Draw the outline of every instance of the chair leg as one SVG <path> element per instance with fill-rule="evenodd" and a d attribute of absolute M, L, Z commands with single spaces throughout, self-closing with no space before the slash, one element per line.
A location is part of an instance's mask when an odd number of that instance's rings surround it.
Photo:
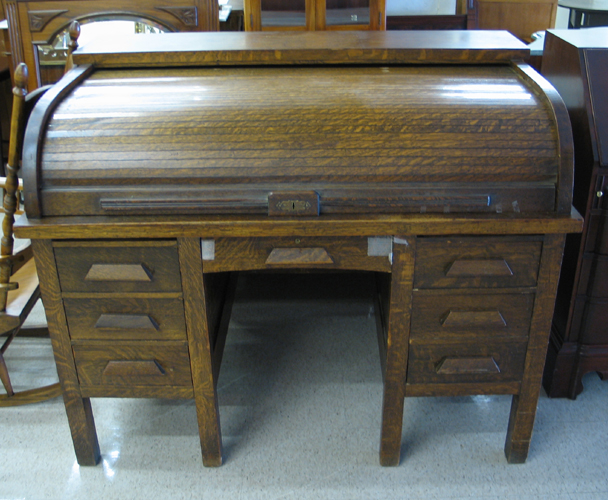
<path fill-rule="evenodd" d="M 0 351 L 0 378 L 8 396 L 13 396 L 14 394 L 7 367 L 3 356 Z"/>

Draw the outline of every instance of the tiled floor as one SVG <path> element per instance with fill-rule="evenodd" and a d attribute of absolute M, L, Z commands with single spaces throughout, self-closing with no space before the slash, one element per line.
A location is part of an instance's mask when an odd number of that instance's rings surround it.
<path fill-rule="evenodd" d="M 260 280 L 249 278 L 241 288 L 235 307 L 219 385 L 226 464 L 214 470 L 202 467 L 194 407 L 191 401 L 94 399 L 93 405 L 103 460 L 98 467 L 77 466 L 61 399 L 31 406 L 0 409 L 0 499 L 84 499 L 93 498 L 138 499 L 338 499 L 492 499 L 591 500 L 608 499 L 606 460 L 608 451 L 608 383 L 589 373 L 584 380 L 585 390 L 576 401 L 541 398 L 529 458 L 525 465 L 508 465 L 502 453 L 510 404 L 510 397 L 415 398 L 406 400 L 401 466 L 383 469 L 378 463 L 381 392 L 382 388 L 372 308 L 364 277 L 330 275 L 312 280 L 306 275 Z M 43 378 L 52 366 L 47 340 L 22 338 L 7 360 L 21 369 L 15 375 L 17 384 L 25 384 L 30 377 Z"/>

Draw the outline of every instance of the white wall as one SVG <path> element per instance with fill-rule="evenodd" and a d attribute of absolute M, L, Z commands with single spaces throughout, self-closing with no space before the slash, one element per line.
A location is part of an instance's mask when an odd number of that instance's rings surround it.
<path fill-rule="evenodd" d="M 386 0 L 386 11 L 387 15 L 446 15 L 455 14 L 456 4 L 456 0 Z"/>

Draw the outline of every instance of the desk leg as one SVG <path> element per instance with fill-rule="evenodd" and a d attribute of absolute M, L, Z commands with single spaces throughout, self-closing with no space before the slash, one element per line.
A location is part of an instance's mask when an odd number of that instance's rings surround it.
<path fill-rule="evenodd" d="M 89 398 L 82 398 L 80 392 L 76 369 L 73 357 L 65 313 L 61 296 L 58 276 L 55 263 L 51 240 L 33 240 L 32 245 L 40 282 L 40 286 L 58 373 L 61 384 L 65 406 L 78 463 L 82 465 L 96 465 L 100 459 L 100 453 L 92 411 Z"/>
<path fill-rule="evenodd" d="M 216 387 L 217 381 L 214 376 L 211 347 L 211 334 L 208 321 L 203 276 L 201 249 L 199 238 L 183 238 L 178 240 L 179 256 L 190 357 L 195 403 L 197 411 L 198 424 L 204 465 L 210 467 L 216 467 L 222 465 L 222 448 L 220 422 Z"/>
<path fill-rule="evenodd" d="M 565 236 L 561 235 L 547 235 L 544 241 L 538 279 L 537 291 L 531 325 L 528 351 L 526 356 L 524 373 L 519 394 L 513 397 L 505 448 L 505 454 L 509 463 L 524 463 L 527 457 L 534 423 L 551 326 L 559 274 L 556 270 L 560 269 L 562 259 Z"/>
<path fill-rule="evenodd" d="M 386 360 L 384 382 L 381 441 L 380 450 L 380 463 L 384 466 L 395 466 L 399 464 L 401 448 L 403 415 L 410 323 L 415 250 L 416 238 L 396 238 L 393 250 L 393 257 L 387 325 Z"/>

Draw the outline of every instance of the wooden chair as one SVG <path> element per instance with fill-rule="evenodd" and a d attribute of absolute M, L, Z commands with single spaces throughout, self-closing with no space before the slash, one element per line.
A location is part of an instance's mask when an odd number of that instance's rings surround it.
<path fill-rule="evenodd" d="M 13 103 L 9 149 L 9 161 L 6 167 L 6 178 L 0 180 L 5 194 L 3 198 L 4 216 L 2 226 L 3 235 L 0 246 L 0 335 L 7 336 L 0 350 L 0 378 L 7 394 L 0 394 L 0 406 L 12 406 L 42 401 L 60 395 L 61 389 L 58 383 L 19 392 L 14 391 L 4 357 L 4 353 L 20 330 L 25 320 L 40 297 L 38 278 L 30 244 L 26 244 L 18 251 L 14 250 L 13 226 L 15 213 L 19 213 L 19 192 L 21 188 L 18 176 L 23 131 L 27 114 L 27 108 L 31 109 L 35 100 L 41 96 L 43 91 L 36 92 L 26 101 L 26 91 L 28 76 L 27 67 L 22 62 L 15 71 L 15 87 L 13 93 Z"/>
<path fill-rule="evenodd" d="M 386 25 L 386 30 L 459 30 L 474 29 L 478 28 L 477 15 L 477 0 L 457 0 L 456 11 L 454 15 L 419 15 L 397 16 L 387 16 Z"/>

